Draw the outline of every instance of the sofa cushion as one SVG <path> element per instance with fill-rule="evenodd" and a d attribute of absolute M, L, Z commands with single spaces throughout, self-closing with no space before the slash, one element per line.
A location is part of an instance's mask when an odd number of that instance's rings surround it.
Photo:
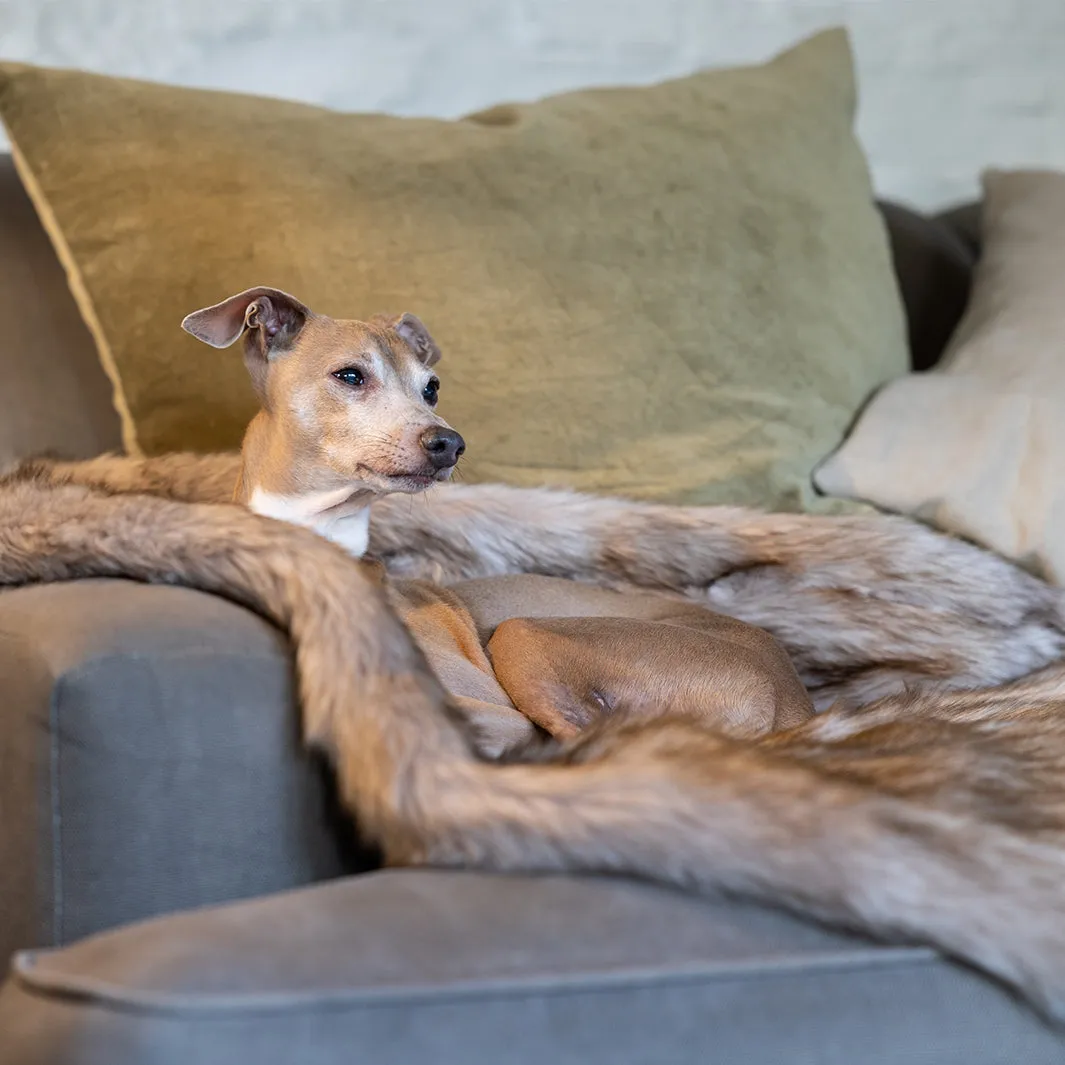
<path fill-rule="evenodd" d="M 81 307 L 116 385 L 130 450 L 236 447 L 255 403 L 240 356 L 205 348 L 177 328 L 184 313 L 257 283 L 277 284 L 323 312 L 348 317 L 410 309 L 424 317 L 445 350 L 442 413 L 467 436 L 466 480 L 558 485 L 689 503 L 730 502 L 792 508 L 814 503 L 809 470 L 837 441 L 869 391 L 907 368 L 904 321 L 882 218 L 875 209 L 866 162 L 853 131 L 856 86 L 845 33 L 831 30 L 758 67 L 709 71 L 654 86 L 576 92 L 448 122 L 335 112 L 284 102 L 8 64 L 0 71 L 0 109 L 32 194 L 67 265 Z"/>
<path fill-rule="evenodd" d="M 390 871 L 127 927 L 55 952 L 21 953 L 0 999 L 0 1056 L 6 1065 L 341 1065 L 428 1062 L 461 1065 L 636 1065 L 816 1063 L 826 1065 L 979 1065 L 1009 1061 L 1035 1065 L 1063 1060 L 1065 1043 L 999 988 L 920 949 L 888 949 L 821 930 L 768 910 L 716 902 L 619 879 L 501 876 L 460 872 Z"/>
<path fill-rule="evenodd" d="M 58 944 L 134 919 L 309 883 L 369 865 L 354 845 L 351 824 L 337 815 L 331 782 L 319 763 L 301 748 L 288 647 L 283 635 L 252 613 L 219 598 L 180 588 L 147 586 L 125 581 L 83 581 L 0 591 L 0 955 L 19 947 Z"/>

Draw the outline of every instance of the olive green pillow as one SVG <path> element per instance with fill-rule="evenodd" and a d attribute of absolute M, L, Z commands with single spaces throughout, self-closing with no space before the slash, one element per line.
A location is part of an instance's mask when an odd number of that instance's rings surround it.
<path fill-rule="evenodd" d="M 0 109 L 24 180 L 62 258 L 114 389 L 131 453 L 236 447 L 255 405 L 238 350 L 218 352 L 192 341 L 178 326 L 185 313 L 253 285 L 269 284 L 295 293 L 317 311 L 347 318 L 410 310 L 424 318 L 444 351 L 442 414 L 468 438 L 465 480 L 557 485 L 679 502 L 730 502 L 796 509 L 811 504 L 810 471 L 840 440 L 855 411 L 876 386 L 908 369 L 903 314 L 864 156 L 853 132 L 856 87 L 846 33 L 830 30 L 761 66 L 705 72 L 654 86 L 581 91 L 450 121 L 339 113 L 287 102 L 11 64 L 0 65 Z"/>

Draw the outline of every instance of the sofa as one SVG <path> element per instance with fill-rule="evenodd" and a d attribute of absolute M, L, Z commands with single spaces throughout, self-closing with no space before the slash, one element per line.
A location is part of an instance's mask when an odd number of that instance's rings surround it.
<path fill-rule="evenodd" d="M 767 909 L 689 896 L 628 880 L 586 877 L 524 877 L 424 870 L 383 870 L 334 800 L 328 768 L 300 747 L 289 650 L 282 634 L 242 607 L 198 592 L 119 581 L 85 581 L 0 591 L 0 951 L 11 963 L 0 996 L 0 1060 L 7 1065 L 191 1065 L 446 1062 L 463 1063 L 820 1063 L 838 1065 L 1039 1063 L 1065 1060 L 1065 1039 L 992 982 L 921 947 L 888 947 L 820 928 Z M 121 446 L 108 384 L 50 245 L 8 157 L 1 157 L 0 182 L 0 462 L 41 451 L 82 458 Z M 913 369 L 933 366 L 964 309 L 979 248 L 977 204 L 932 217 L 882 202 L 907 318 Z"/>

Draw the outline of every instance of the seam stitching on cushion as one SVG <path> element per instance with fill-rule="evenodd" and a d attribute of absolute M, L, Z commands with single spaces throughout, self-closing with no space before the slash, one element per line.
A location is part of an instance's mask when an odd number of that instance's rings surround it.
<path fill-rule="evenodd" d="M 82 317 L 94 340 L 100 362 L 112 385 L 112 403 L 121 420 L 123 443 L 126 453 L 133 457 L 144 457 L 138 440 L 136 427 L 109 341 L 100 321 L 82 275 L 54 213 L 27 161 L 19 149 L 15 139 L 8 130 L 9 145 L 15 168 L 66 273 L 68 286 Z"/>
<path fill-rule="evenodd" d="M 286 660 L 263 654 L 250 654 L 235 650 L 229 651 L 223 650 L 187 648 L 176 650 L 162 648 L 158 650 L 132 651 L 106 651 L 88 656 L 73 664 L 65 671 L 64 676 L 75 671 L 110 663 L 116 660 L 131 661 L 176 660 L 191 658 L 214 659 L 229 659 L 276 665 Z"/>
<path fill-rule="evenodd" d="M 62 883 L 60 855 L 62 849 L 57 845 L 60 820 L 57 793 L 58 780 L 57 775 L 59 761 L 58 756 L 56 691 L 59 679 L 48 663 L 47 672 L 52 682 L 49 694 L 48 711 L 48 795 L 49 817 L 52 827 L 52 837 L 50 851 L 51 879 L 50 889 L 50 914 L 45 918 L 51 926 L 51 938 L 54 943 L 59 943 L 62 924 Z M 26 638 L 24 633 L 8 631 L 0 627 L 0 641 L 18 645 L 39 657 L 35 642 Z M 45 916 L 37 908 L 34 925 Z"/>
<path fill-rule="evenodd" d="M 62 813 L 60 768 L 61 764 L 59 738 L 60 705 L 62 696 L 63 677 L 55 677 L 49 701 L 49 766 L 51 782 L 49 790 L 51 803 L 52 841 L 52 898 L 53 902 L 52 935 L 53 942 L 60 944 L 65 942 L 63 933 L 64 917 L 64 888 L 62 862 Z"/>
<path fill-rule="evenodd" d="M 34 970 L 36 952 L 19 952 L 12 961 L 11 975 L 28 994 L 44 998 L 60 997 L 85 1002 L 113 1012 L 179 1016 L 191 1015 L 220 1020 L 233 1015 L 331 1012 L 426 1005 L 435 1006 L 472 999 L 505 999 L 535 995 L 549 997 L 607 993 L 672 986 L 770 979 L 800 979 L 812 972 L 848 973 L 932 966 L 953 967 L 928 947 L 881 947 L 852 956 L 847 952 L 836 952 L 813 959 L 787 960 L 766 969 L 758 965 L 692 965 L 683 970 L 672 967 L 649 966 L 582 974 L 541 974 L 529 977 L 511 976 L 496 980 L 456 981 L 450 984 L 368 987 L 297 992 L 250 993 L 141 991 L 100 981 Z"/>

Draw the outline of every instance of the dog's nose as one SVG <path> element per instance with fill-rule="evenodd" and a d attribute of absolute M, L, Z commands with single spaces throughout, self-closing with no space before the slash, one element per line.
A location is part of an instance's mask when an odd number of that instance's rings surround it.
<path fill-rule="evenodd" d="M 433 466 L 438 469 L 445 469 L 455 465 L 465 450 L 465 443 L 460 434 L 450 428 L 434 427 L 425 431 L 420 438 L 421 444 Z"/>

